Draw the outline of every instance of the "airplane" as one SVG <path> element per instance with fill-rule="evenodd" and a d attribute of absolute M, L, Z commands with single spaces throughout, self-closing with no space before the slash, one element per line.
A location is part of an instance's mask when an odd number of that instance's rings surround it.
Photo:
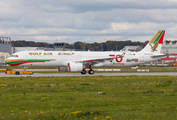
<path fill-rule="evenodd" d="M 13 54 L 8 58 L 4 61 L 8 64 L 12 66 L 35 67 L 59 67 L 57 68 L 65 67 L 66 71 L 75 72 L 81 72 L 81 74 L 85 74 L 87 73 L 86 68 L 89 68 L 88 74 L 94 74 L 94 70 L 91 68 L 96 67 L 121 67 L 134 66 L 146 63 L 146 62 L 150 62 L 166 57 L 167 55 L 160 53 L 165 33 L 165 30 L 158 30 L 156 34 L 154 36 L 149 42 L 141 51 L 137 52 L 132 52 L 127 50 L 123 51 L 102 51 L 98 52 L 92 51 L 27 51 L 17 52 Z"/>

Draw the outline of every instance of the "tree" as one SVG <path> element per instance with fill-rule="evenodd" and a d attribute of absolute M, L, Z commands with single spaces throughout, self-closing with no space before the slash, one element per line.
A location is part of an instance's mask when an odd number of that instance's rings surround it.
<path fill-rule="evenodd" d="M 75 42 L 74 44 L 74 48 L 80 50 L 81 48 L 80 43 L 82 42 L 77 41 L 79 42 Z"/>
<path fill-rule="evenodd" d="M 96 51 L 100 51 L 100 48 L 98 46 L 94 46 L 94 50 Z"/>

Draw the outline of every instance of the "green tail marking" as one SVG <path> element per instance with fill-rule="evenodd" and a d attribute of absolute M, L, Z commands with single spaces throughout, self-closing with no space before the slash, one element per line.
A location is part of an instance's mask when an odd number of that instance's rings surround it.
<path fill-rule="evenodd" d="M 154 41 L 153 44 L 154 44 L 159 40 L 161 36 L 164 31 L 163 29 L 160 34 L 158 36 Z"/>

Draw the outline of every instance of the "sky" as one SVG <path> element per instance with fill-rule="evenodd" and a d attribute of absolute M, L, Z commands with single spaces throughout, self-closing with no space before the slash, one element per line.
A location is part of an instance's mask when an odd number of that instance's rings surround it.
<path fill-rule="evenodd" d="M 78 41 L 89 43 L 98 42 L 98 43 L 105 42 L 109 40 L 118 41 L 122 41 L 126 40 L 137 41 L 143 42 L 151 39 L 155 34 L 159 30 L 166 30 L 165 39 L 172 40 L 177 40 L 177 0 L 4 0 L 0 2 L 0 36 L 11 37 L 12 40 L 21 40 L 52 43 L 57 42 L 63 42 L 71 44 Z"/>

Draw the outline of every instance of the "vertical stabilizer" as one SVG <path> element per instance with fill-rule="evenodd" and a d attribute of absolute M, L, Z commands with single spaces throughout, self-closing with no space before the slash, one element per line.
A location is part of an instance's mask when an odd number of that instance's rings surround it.
<path fill-rule="evenodd" d="M 149 42 L 144 48 L 144 50 L 143 48 L 141 52 L 149 52 L 160 53 L 163 41 L 165 33 L 165 30 L 159 30 Z"/>

